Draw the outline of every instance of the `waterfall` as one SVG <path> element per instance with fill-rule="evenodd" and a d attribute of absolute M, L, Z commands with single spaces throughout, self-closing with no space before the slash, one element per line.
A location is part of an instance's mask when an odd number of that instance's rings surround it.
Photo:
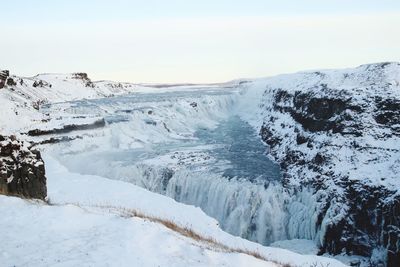
<path fill-rule="evenodd" d="M 200 207 L 205 213 L 217 219 L 225 231 L 265 245 L 279 240 L 292 239 L 315 239 L 319 233 L 316 227 L 318 212 L 313 195 L 308 190 L 304 190 L 295 195 L 282 187 L 279 183 L 259 184 L 250 182 L 244 179 L 228 179 L 212 173 L 194 173 L 187 171 L 179 171 L 173 175 L 167 186 L 166 194 L 180 202 Z"/>
<path fill-rule="evenodd" d="M 265 156 L 264 146 L 250 125 L 233 116 L 237 95 L 231 94 L 219 94 L 190 96 L 175 94 L 173 100 L 165 94 L 141 95 L 131 97 L 73 102 L 69 110 L 72 114 L 98 114 L 113 118 L 122 114 L 126 119 L 111 123 L 88 138 L 76 140 L 66 146 L 62 144 L 53 146 L 53 155 L 61 161 L 70 171 L 85 174 L 92 174 L 132 183 L 154 192 L 166 195 L 180 202 L 199 207 L 208 215 L 218 220 L 222 229 L 232 234 L 266 245 L 276 241 L 296 238 L 319 241 L 319 231 L 317 224 L 319 211 L 315 194 L 306 189 L 294 192 L 283 187 L 280 182 L 279 168 Z M 193 154 L 192 151 L 200 151 L 208 161 L 191 163 L 192 158 L 203 160 L 201 154 Z M 181 153 L 183 161 L 173 159 L 175 153 Z"/>

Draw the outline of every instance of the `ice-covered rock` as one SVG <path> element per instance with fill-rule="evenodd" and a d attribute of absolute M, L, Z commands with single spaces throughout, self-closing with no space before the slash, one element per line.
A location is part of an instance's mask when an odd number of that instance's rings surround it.
<path fill-rule="evenodd" d="M 7 70 L 0 70 L 0 89 L 1 89 L 6 85 L 7 79 L 9 75 L 9 71 Z"/>
<path fill-rule="evenodd" d="M 264 92 L 260 104 L 262 120 L 260 131 L 263 140 L 270 146 L 272 154 L 284 170 L 284 185 L 289 188 L 307 187 L 324 196 L 318 199 L 320 208 L 317 228 L 321 229 L 321 251 L 336 254 L 344 251 L 370 257 L 377 248 L 381 247 L 385 252 L 381 259 L 389 266 L 400 266 L 400 181 L 399 177 L 400 163 L 400 63 L 381 63 L 361 66 L 355 69 L 310 72 L 279 76 L 254 82 L 248 86 L 252 89 L 258 88 Z"/>
<path fill-rule="evenodd" d="M 20 197 L 28 198 L 45 199 L 47 194 L 44 162 L 41 157 L 40 152 L 34 149 L 30 148 L 26 142 L 16 140 L 15 136 L 4 136 L 0 135 L 0 194 L 22 196 Z"/>

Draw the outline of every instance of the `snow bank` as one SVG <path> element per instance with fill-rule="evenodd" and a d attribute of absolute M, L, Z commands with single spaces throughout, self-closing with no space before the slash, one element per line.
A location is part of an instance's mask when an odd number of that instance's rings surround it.
<path fill-rule="evenodd" d="M 45 154 L 44 158 L 47 164 L 48 186 L 48 193 L 50 202 L 60 206 L 48 207 L 53 209 L 68 207 L 63 205 L 70 203 L 79 204 L 82 208 L 97 211 L 96 207 L 103 206 L 109 206 L 136 210 L 145 214 L 172 221 L 180 225 L 191 229 L 205 237 L 210 237 L 221 243 L 233 248 L 237 248 L 257 252 L 269 259 L 280 262 L 292 264 L 296 266 L 309 266 L 314 263 L 332 266 L 345 266 L 337 261 L 312 255 L 304 256 L 282 249 L 266 247 L 228 234 L 220 229 L 216 220 L 207 216 L 198 208 L 181 204 L 168 197 L 153 193 L 131 184 L 95 176 L 70 173 L 54 159 Z M 170 252 L 164 244 L 171 242 L 171 238 L 165 238 L 164 232 L 158 234 L 164 235 L 158 238 L 147 240 L 147 230 L 142 232 L 143 236 L 135 240 L 140 240 L 148 245 L 149 250 L 168 254 L 164 256 L 171 264 L 176 258 L 171 259 Z M 138 219 L 132 221 L 153 228 L 159 229 L 163 227 L 145 222 Z M 242 260 L 233 264 L 253 266 L 256 262 Z M 119 239 L 130 243 L 131 237 L 124 232 Z M 143 260 L 140 255 L 138 259 L 131 258 L 132 262 L 136 263 Z M 183 259 L 193 258 L 189 252 Z M 111 214 L 106 214 L 104 219 L 110 218 Z M 206 265 L 213 265 L 211 260 Z M 117 235 L 122 231 L 115 230 Z M 193 241 L 184 240 L 192 244 Z M 224 255 L 220 260 L 228 257 Z M 158 232 L 154 229 L 149 232 Z M 123 219 L 113 218 L 118 221 Z M 89 218 L 94 215 L 88 214 Z M 65 227 L 65 231 L 69 230 Z M 153 241 L 159 244 L 152 243 Z"/>

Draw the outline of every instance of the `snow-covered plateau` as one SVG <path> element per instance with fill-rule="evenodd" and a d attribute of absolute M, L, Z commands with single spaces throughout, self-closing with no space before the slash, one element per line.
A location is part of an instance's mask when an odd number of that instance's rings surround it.
<path fill-rule="evenodd" d="M 1 196 L 0 237 L 0 266 L 137 266 L 286 266 L 396 266 L 400 266 L 400 63 L 381 63 L 360 66 L 354 69 L 312 71 L 251 80 L 238 80 L 222 84 L 168 86 L 91 81 L 85 73 L 63 74 L 44 74 L 29 78 L 14 76 L 5 71 L 0 72 L 0 180 L 0 193 L 38 198 L 44 200 L 30 200 Z M 43 161 L 47 170 L 44 178 Z M 42 186 L 47 179 L 47 189 Z"/>

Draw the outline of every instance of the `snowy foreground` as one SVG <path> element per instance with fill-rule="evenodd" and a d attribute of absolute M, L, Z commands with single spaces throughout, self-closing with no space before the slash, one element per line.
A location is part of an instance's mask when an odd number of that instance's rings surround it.
<path fill-rule="evenodd" d="M 30 201 L 12 197 L 0 196 L 1 221 L 0 234 L 2 240 L 0 247 L 0 266 L 7 266 L 281 266 L 280 263 L 297 266 L 345 266 L 335 260 L 314 256 L 304 256 L 282 249 L 266 247 L 230 235 L 222 231 L 215 220 L 207 216 L 198 208 L 181 204 L 169 198 L 145 190 L 133 185 L 100 177 L 70 173 L 53 158 L 45 158 L 47 168 L 49 205 L 38 201 Z M 250 252 L 254 252 L 272 261 L 268 262 L 243 253 L 232 253 L 215 245 L 186 237 L 158 223 L 129 215 L 132 210 L 150 216 L 172 221 L 180 226 L 186 227 L 205 237 L 211 237 L 217 242 L 234 249 L 238 248 Z"/>

